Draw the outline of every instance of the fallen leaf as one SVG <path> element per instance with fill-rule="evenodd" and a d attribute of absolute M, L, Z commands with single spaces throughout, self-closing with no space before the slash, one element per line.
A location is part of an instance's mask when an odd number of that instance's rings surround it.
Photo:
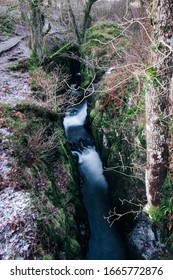
<path fill-rule="evenodd" d="M 15 115 L 17 117 L 21 120 L 24 121 L 26 121 L 26 118 L 24 114 L 20 112 L 16 112 Z"/>
<path fill-rule="evenodd" d="M 4 127 L 3 126 L 5 122 L 5 119 L 4 118 L 0 118 L 0 127 Z"/>

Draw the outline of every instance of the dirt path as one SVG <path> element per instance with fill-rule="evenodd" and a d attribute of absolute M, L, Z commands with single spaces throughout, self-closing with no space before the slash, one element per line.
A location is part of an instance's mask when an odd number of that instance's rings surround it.
<path fill-rule="evenodd" d="M 17 36 L 10 38 L 10 39 L 3 42 L 0 42 L 0 55 L 4 52 L 9 50 L 11 49 L 19 43 L 24 37 L 25 36 Z"/>
<path fill-rule="evenodd" d="M 1 188 L 8 186 L 15 186 L 15 182 L 10 180 L 10 175 L 14 169 L 15 161 L 12 155 L 13 151 L 12 144 L 10 139 L 13 133 L 9 128 L 4 125 L 3 112 L 2 105 L 7 105 L 15 109 L 16 104 L 24 101 L 25 100 L 32 100 L 32 93 L 29 84 L 29 73 L 25 70 L 14 70 L 17 64 L 28 58 L 30 54 L 30 51 L 25 40 L 21 40 L 25 36 L 17 36 L 5 41 L 0 43 L 0 49 L 1 53 L 0 58 L 0 140 L 1 144 L 0 151 L 0 184 Z"/>
<path fill-rule="evenodd" d="M 0 57 L 0 103 L 7 103 L 12 105 L 10 106 L 15 106 L 16 102 L 31 97 L 31 90 L 28 83 L 29 77 L 29 75 L 27 71 L 23 70 L 19 70 L 17 71 L 13 70 L 19 61 L 20 62 L 28 58 L 30 54 L 30 51 L 27 45 L 27 42 L 20 39 L 16 45 L 10 48 L 10 50 L 3 52 Z M 1 48 L 3 43 L 4 45 L 4 49 L 8 46 L 12 46 L 12 43 L 14 44 L 14 40 L 10 45 L 9 43 L 9 39 L 7 45 L 4 42 L 0 44 Z M 23 38 L 23 36 L 21 37 L 19 38 Z M 17 43 L 17 38 L 16 41 Z"/>
<path fill-rule="evenodd" d="M 18 71 L 11 70 L 18 62 L 23 60 L 29 57 L 29 50 L 25 41 L 20 40 L 14 47 L 14 40 L 10 41 L 8 40 L 3 42 L 4 50 L 0 57 L 0 108 L 5 104 L 15 108 L 16 103 L 26 100 L 31 98 L 32 93 L 28 83 L 29 75 L 27 71 L 20 70 Z M 1 142 L 0 155 L 0 174 L 1 184 L 0 182 L 1 187 L 9 185 L 10 181 L 10 175 L 14 166 L 15 162 L 13 156 L 12 158 L 13 151 L 12 147 L 12 143 L 7 145 L 5 144 L 11 140 L 9 140 L 12 133 L 8 127 L 4 126 L 4 122 L 0 111 L 0 138 Z M 10 50 L 6 51 L 7 45 Z M 2 42 L 0 45 L 2 50 Z M 21 39 L 24 36 L 20 36 Z M 15 185 L 13 181 L 13 186 Z"/>
<path fill-rule="evenodd" d="M 27 102 L 33 100 L 32 93 L 29 83 L 29 75 L 28 71 L 21 68 L 16 70 L 15 69 L 18 63 L 26 60 L 30 56 L 30 52 L 27 42 L 22 34 L 22 36 L 17 36 L 0 43 L 0 202 L 0 259 L 6 260 L 11 259 L 25 259 L 29 257 L 29 253 L 34 243 L 36 236 L 35 216 L 33 212 L 33 208 L 31 205 L 30 194 L 23 190 L 17 190 L 17 183 L 15 180 L 16 174 L 18 173 L 16 160 L 13 155 L 13 143 L 12 141 L 13 131 L 4 123 L 3 106 L 7 105 L 15 109 L 15 105 L 25 101 Z"/>

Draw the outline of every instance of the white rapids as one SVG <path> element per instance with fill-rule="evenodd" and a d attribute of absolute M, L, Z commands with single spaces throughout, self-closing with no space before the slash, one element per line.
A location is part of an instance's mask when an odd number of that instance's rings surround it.
<path fill-rule="evenodd" d="M 116 260 L 125 259 L 125 251 L 123 243 L 120 235 L 118 229 L 114 226 L 110 227 L 104 216 L 107 216 L 110 209 L 109 194 L 108 184 L 103 173 L 103 168 L 101 160 L 94 146 L 92 145 L 87 146 L 83 145 L 83 142 L 80 142 L 79 148 L 71 153 L 78 156 L 78 162 L 79 170 L 80 174 L 83 179 L 83 185 L 81 189 L 83 197 L 83 201 L 88 214 L 88 219 L 90 227 L 90 233 L 89 248 L 88 252 L 87 259 L 94 260 Z M 87 116 L 87 104 L 85 101 L 82 106 L 71 109 L 71 112 L 67 111 L 63 124 L 64 124 L 65 131 L 68 141 L 74 140 L 74 133 L 71 133 L 72 130 L 79 133 L 75 136 L 75 140 L 80 139 L 84 140 L 84 134 L 88 135 L 87 131 L 84 133 L 85 128 L 83 127 Z"/>

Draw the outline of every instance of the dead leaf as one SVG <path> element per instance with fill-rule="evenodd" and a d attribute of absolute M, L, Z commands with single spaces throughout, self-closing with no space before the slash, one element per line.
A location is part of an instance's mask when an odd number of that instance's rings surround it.
<path fill-rule="evenodd" d="M 4 118 L 0 118 L 0 127 L 3 127 L 5 122 L 5 119 Z"/>
<path fill-rule="evenodd" d="M 26 118 L 24 114 L 20 112 L 16 112 L 15 115 L 17 117 L 22 121 L 26 121 Z"/>

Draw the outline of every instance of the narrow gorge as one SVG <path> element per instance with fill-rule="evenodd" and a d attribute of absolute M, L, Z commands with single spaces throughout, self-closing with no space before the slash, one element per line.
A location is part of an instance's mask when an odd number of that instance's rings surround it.
<path fill-rule="evenodd" d="M 107 216 L 110 209 L 109 188 L 106 180 L 103 174 L 103 169 L 101 160 L 96 150 L 91 137 L 84 126 L 86 121 L 87 113 L 87 102 L 85 99 L 81 104 L 68 107 L 63 123 L 68 141 L 71 145 L 73 155 L 78 157 L 78 161 L 79 171 L 82 178 L 82 182 L 81 191 L 85 207 L 87 211 L 90 229 L 89 249 L 88 250 L 87 259 L 95 260 L 108 259 L 106 260 L 122 259 L 126 259 L 125 247 L 118 228 L 113 226 L 111 227 L 103 216 Z"/>
<path fill-rule="evenodd" d="M 170 0 L 162 0 L 160 14 L 157 3 L 150 9 L 149 1 L 105 0 L 77 0 L 53 1 L 40 0 L 14 1 L 0 1 L 0 228 L 0 260 L 128 260 L 162 260 L 173 259 L 173 211 L 172 184 L 173 180 L 172 107 L 172 53 L 171 49 L 172 15 L 172 4 Z M 160 38 L 165 38 L 166 46 Z M 165 26 L 160 26 L 164 23 L 159 18 L 164 19 Z"/>

